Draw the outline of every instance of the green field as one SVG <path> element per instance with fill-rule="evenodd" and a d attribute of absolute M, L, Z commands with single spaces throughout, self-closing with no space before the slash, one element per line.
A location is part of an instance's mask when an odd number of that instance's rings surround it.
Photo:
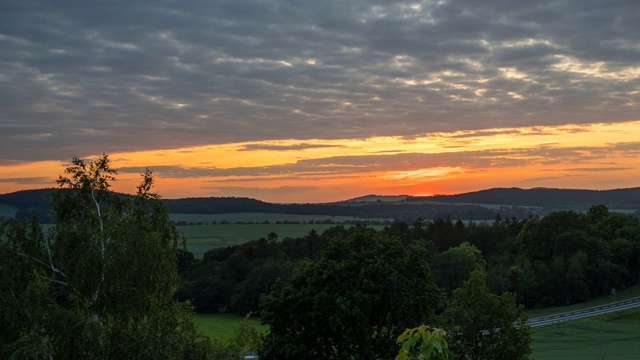
<path fill-rule="evenodd" d="M 532 346 L 533 350 L 532 359 L 538 360 L 583 359 L 640 359 L 640 308 L 628 310 L 567 322 L 534 328 L 533 341 Z M 584 303 L 563 307 L 555 307 L 528 311 L 529 317 L 537 317 L 572 311 L 607 304 L 613 301 L 612 296 L 607 296 Z M 640 296 L 640 284 L 617 293 L 615 301 L 619 301 Z"/>
<path fill-rule="evenodd" d="M 205 335 L 211 338 L 217 338 L 227 336 L 232 336 L 235 329 L 244 321 L 245 317 L 234 314 L 194 314 L 194 322 L 198 329 Z M 261 324 L 260 319 L 255 317 L 249 319 L 258 329 L 262 333 L 267 333 L 269 326 Z"/>
<path fill-rule="evenodd" d="M 587 359 L 640 359 L 640 309 L 633 309 L 586 319 L 535 328 L 532 345 L 533 351 L 532 358 L 536 360 Z"/>
<path fill-rule="evenodd" d="M 225 221 L 231 224 L 240 222 L 249 223 L 262 223 L 266 221 L 272 223 L 286 221 L 305 223 L 319 221 L 330 220 L 336 223 L 340 223 L 346 221 L 361 221 L 371 220 L 386 221 L 384 220 L 392 221 L 392 219 L 366 219 L 344 216 L 318 215 L 303 215 L 272 213 L 237 213 L 215 214 L 193 214 L 173 213 L 168 217 L 175 222 L 184 221 L 194 223 L 201 222 L 211 224 L 214 222 L 219 223 Z"/>
<path fill-rule="evenodd" d="M 329 228 L 336 225 L 324 224 L 219 224 L 217 225 L 201 225 L 179 226 L 178 228 L 184 235 L 187 240 L 187 249 L 193 253 L 196 258 L 201 258 L 205 252 L 214 248 L 231 246 L 241 244 L 253 240 L 257 240 L 268 235 L 272 231 L 278 235 L 278 239 L 281 240 L 286 237 L 302 237 L 308 234 L 312 229 L 320 234 Z"/>

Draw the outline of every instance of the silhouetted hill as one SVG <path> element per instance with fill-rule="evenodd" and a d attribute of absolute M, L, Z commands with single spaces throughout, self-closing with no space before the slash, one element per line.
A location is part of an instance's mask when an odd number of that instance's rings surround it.
<path fill-rule="evenodd" d="M 246 213 L 252 212 L 309 215 L 322 215 L 349 216 L 363 218 L 391 218 L 412 221 L 419 217 L 430 219 L 449 217 L 453 219 L 476 220 L 492 220 L 498 215 L 503 218 L 515 217 L 522 219 L 532 215 L 543 215 L 552 211 L 563 210 L 585 211 L 593 205 L 602 204 L 613 210 L 627 210 L 631 212 L 640 210 L 640 188 L 605 190 L 604 191 L 542 188 L 529 189 L 509 188 L 496 188 L 454 195 L 439 195 L 423 197 L 414 197 L 405 195 L 391 196 L 370 195 L 340 202 L 320 204 L 275 204 L 249 198 L 237 197 L 222 197 L 167 199 L 162 200 L 172 213 L 203 214 Z M 10 205 L 18 209 L 15 217 L 28 217 L 35 213 L 45 222 L 45 215 L 50 204 L 47 194 L 56 189 L 23 190 L 22 191 L 0 195 L 0 204 Z"/>
<path fill-rule="evenodd" d="M 279 204 L 273 204 L 250 198 L 234 197 L 210 197 L 206 198 L 201 198 L 163 199 L 163 201 L 172 213 L 208 214 L 234 213 L 251 212 L 271 213 L 278 212 Z"/>
<path fill-rule="evenodd" d="M 10 205 L 19 209 L 32 208 L 47 208 L 51 205 L 51 200 L 48 196 L 49 193 L 56 190 L 55 188 L 45 188 L 47 189 L 28 190 L 24 190 L 0 195 L 0 204 Z"/>
<path fill-rule="evenodd" d="M 583 210 L 595 204 L 603 204 L 612 209 L 620 209 L 636 210 L 640 209 L 640 188 L 634 188 L 607 190 L 588 190 L 541 188 L 526 189 L 514 188 L 495 188 L 455 195 L 439 195 L 427 197 L 411 197 L 406 201 L 431 201 L 443 203 L 466 203 L 509 206 L 533 206 L 548 209 L 562 209 Z"/>

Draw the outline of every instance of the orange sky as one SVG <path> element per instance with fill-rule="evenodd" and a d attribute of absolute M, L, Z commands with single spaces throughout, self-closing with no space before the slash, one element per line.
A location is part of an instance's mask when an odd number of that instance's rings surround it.
<path fill-rule="evenodd" d="M 538 127 L 501 128 L 476 131 L 461 131 L 445 133 L 429 133 L 415 138 L 373 137 L 365 139 L 318 140 L 292 140 L 248 142 L 175 149 L 109 154 L 115 168 L 120 170 L 119 178 L 113 189 L 124 192 L 133 192 L 140 173 L 148 166 L 156 176 L 156 191 L 166 198 L 197 196 L 231 196 L 250 197 L 272 202 L 324 202 L 342 200 L 368 194 L 411 195 L 451 194 L 497 187 L 547 187 L 593 189 L 608 189 L 640 186 L 640 141 L 640 120 L 616 123 Z M 46 161 L 0 166 L 0 193 L 55 186 L 55 180 L 63 171 L 65 162 Z"/>

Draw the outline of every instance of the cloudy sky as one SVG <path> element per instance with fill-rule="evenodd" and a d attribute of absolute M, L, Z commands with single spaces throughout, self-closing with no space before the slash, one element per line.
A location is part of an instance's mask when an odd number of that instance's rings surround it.
<path fill-rule="evenodd" d="M 132 192 L 139 172 L 148 166 L 157 176 L 157 190 L 167 198 L 190 196 L 247 196 L 275 202 L 316 202 L 337 200 L 368 194 L 412 194 L 457 193 L 493 187 L 550 187 L 604 189 L 640 186 L 640 3 L 636 0 L 541 0 L 529 1 L 481 0 L 404 1 L 348 0 L 181 0 L 169 1 L 3 0 L 0 4 L 0 193 L 53 186 L 72 156 L 88 158 L 107 152 L 120 172 L 117 190 Z"/>

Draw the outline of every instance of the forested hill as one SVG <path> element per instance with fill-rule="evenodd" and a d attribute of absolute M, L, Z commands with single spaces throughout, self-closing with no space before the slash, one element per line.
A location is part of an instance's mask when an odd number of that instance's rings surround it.
<path fill-rule="evenodd" d="M 533 215 L 543 215 L 553 211 L 562 210 L 584 211 L 593 205 L 603 204 L 612 210 L 624 210 L 638 214 L 640 209 L 640 188 L 619 189 L 606 191 L 540 188 L 531 189 L 507 188 L 496 188 L 455 195 L 438 195 L 425 197 L 401 196 L 379 196 L 371 195 L 340 202 L 320 204 L 280 204 L 264 202 L 256 199 L 235 197 L 220 197 L 167 199 L 163 200 L 172 213 L 212 214 L 253 212 L 316 215 L 350 216 L 366 218 L 392 218 L 410 221 L 419 217 L 426 219 L 449 217 L 453 219 L 474 220 L 492 220 L 498 215 L 504 218 L 516 217 L 521 219 Z M 47 222 L 46 215 L 50 200 L 46 195 L 54 189 L 39 189 L 22 191 L 0 195 L 0 205 L 16 209 L 16 217 L 29 217 L 36 213 L 43 222 Z"/>
<path fill-rule="evenodd" d="M 608 190 L 588 190 L 541 188 L 526 189 L 514 188 L 494 188 L 485 190 L 454 195 L 438 195 L 427 197 L 410 197 L 406 201 L 432 201 L 444 203 L 466 203 L 509 206 L 533 206 L 548 209 L 561 209 L 582 210 L 594 204 L 603 204 L 612 209 L 619 209 L 636 210 L 640 209 L 640 188 L 632 188 Z"/>
<path fill-rule="evenodd" d="M 51 199 L 47 195 L 56 189 L 52 188 L 48 188 L 46 189 L 28 190 L 24 190 L 0 195 L 0 204 L 14 207 L 19 209 L 32 208 L 48 208 L 51 203 Z"/>

